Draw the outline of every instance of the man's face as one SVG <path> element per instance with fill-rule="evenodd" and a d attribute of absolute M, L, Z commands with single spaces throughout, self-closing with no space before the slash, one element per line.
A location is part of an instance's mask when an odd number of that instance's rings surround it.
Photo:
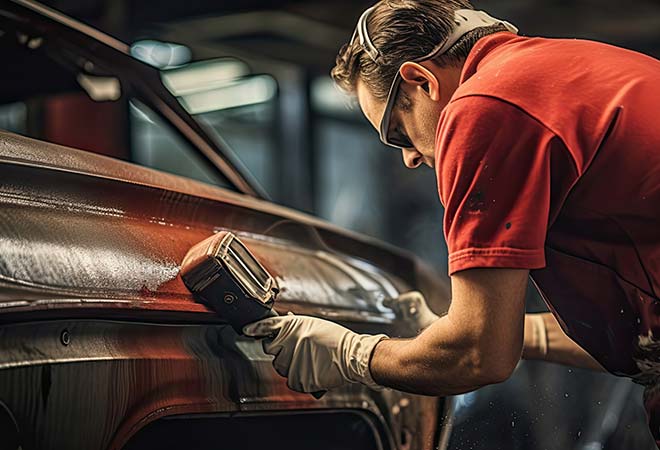
<path fill-rule="evenodd" d="M 433 100 L 423 91 L 423 87 L 416 85 L 409 85 L 404 82 L 399 88 L 399 95 L 391 115 L 390 130 L 396 130 L 398 134 L 404 135 L 412 142 L 414 147 L 401 149 L 404 163 L 407 167 L 413 169 L 425 164 L 430 167 L 434 167 L 435 141 L 435 134 L 437 125 L 442 108 L 438 102 Z M 356 88 L 357 98 L 361 109 L 371 124 L 378 130 L 385 106 L 385 101 L 377 100 L 371 93 L 365 84 L 359 79 Z M 404 110 L 401 106 L 401 97 L 403 93 L 408 97 L 410 105 Z"/>

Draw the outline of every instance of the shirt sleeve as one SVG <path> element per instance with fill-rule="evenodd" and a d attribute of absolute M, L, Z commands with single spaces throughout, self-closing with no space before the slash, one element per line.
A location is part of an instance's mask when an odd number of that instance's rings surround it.
<path fill-rule="evenodd" d="M 577 178 L 573 159 L 561 140 L 545 126 L 516 106 L 495 98 L 483 96 L 470 96 L 453 101 L 444 109 L 436 139 L 436 168 L 440 198 L 445 208 L 444 231 L 449 251 L 449 274 L 472 268 L 504 268 L 539 269 L 545 266 L 544 246 L 549 223 L 556 215 L 568 191 Z M 553 178 L 562 180 L 553 184 Z"/>

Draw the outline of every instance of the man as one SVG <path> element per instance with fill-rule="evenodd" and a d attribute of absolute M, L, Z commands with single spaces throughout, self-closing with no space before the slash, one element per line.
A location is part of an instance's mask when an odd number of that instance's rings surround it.
<path fill-rule="evenodd" d="M 660 333 L 660 205 L 660 62 L 647 56 L 595 42 L 519 37 L 514 26 L 473 10 L 467 0 L 393 0 L 380 2 L 362 14 L 352 41 L 341 50 L 332 76 L 341 87 L 357 96 L 360 107 L 386 144 L 400 148 L 406 166 L 413 169 L 425 164 L 436 169 L 440 199 L 445 207 L 444 230 L 449 250 L 452 303 L 447 315 L 437 318 L 424 309 L 423 299 L 402 298 L 397 308 L 412 303 L 423 312 L 425 330 L 414 339 L 404 340 L 357 334 L 329 321 L 295 316 L 268 319 L 246 327 L 246 334 L 266 338 L 263 349 L 275 356 L 273 365 L 293 389 L 305 392 L 326 390 L 348 382 L 360 382 L 372 387 L 384 386 L 419 394 L 445 395 L 462 393 L 507 379 L 522 356 L 593 368 L 603 367 L 614 374 L 629 376 L 647 386 L 645 400 L 653 435 L 660 440 L 659 343 L 653 338 Z M 548 315 L 524 315 L 525 289 L 530 274 L 558 321 Z"/>

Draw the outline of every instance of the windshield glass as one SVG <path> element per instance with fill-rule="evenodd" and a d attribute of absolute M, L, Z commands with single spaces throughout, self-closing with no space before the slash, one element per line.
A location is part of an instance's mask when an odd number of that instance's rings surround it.
<path fill-rule="evenodd" d="M 271 193 L 277 190 L 273 167 L 276 163 L 277 143 L 277 130 L 276 126 L 278 90 L 277 82 L 272 76 L 263 74 L 250 74 L 248 67 L 245 63 L 233 58 L 221 58 L 213 60 L 194 62 L 173 69 L 161 71 L 161 77 L 164 84 L 188 112 L 218 140 L 226 141 L 239 159 L 267 192 Z"/>

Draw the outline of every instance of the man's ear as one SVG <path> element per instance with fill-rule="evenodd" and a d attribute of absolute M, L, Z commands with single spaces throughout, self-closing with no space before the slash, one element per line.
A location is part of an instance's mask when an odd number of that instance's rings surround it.
<path fill-rule="evenodd" d="M 433 73 L 425 67 L 418 63 L 407 61 L 400 67 L 399 71 L 402 78 L 407 84 L 419 87 L 424 90 L 431 99 L 435 101 L 439 101 L 441 97 L 440 92 L 441 90 L 439 81 Z"/>

